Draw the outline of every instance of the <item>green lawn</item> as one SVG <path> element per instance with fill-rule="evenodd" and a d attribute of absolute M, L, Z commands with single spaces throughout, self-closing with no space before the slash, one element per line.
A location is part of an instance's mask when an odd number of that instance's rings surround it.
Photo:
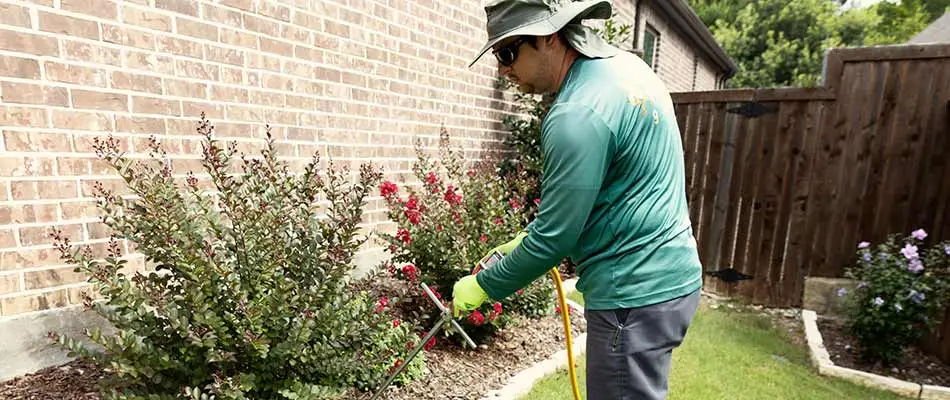
<path fill-rule="evenodd" d="M 774 330 L 768 320 L 755 314 L 728 310 L 724 306 L 714 310 L 704 306 L 700 309 L 683 345 L 675 351 L 668 400 L 721 399 L 737 400 L 834 399 L 904 399 L 888 392 L 873 390 L 844 381 L 820 376 L 809 367 L 806 350 L 787 341 L 781 332 Z M 539 400 L 572 398 L 568 371 L 564 369 L 558 373 L 542 379 L 524 399 Z M 584 357 L 578 357 L 577 375 L 582 395 L 584 391 Z M 579 296 L 568 297 L 583 304 Z"/>

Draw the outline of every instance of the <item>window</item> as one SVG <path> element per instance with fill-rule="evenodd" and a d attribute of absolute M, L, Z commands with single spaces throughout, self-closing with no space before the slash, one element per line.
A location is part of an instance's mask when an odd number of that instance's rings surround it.
<path fill-rule="evenodd" d="M 646 63 L 656 70 L 657 55 L 659 48 L 659 33 L 651 26 L 647 24 L 644 31 L 643 52 L 642 57 Z"/>

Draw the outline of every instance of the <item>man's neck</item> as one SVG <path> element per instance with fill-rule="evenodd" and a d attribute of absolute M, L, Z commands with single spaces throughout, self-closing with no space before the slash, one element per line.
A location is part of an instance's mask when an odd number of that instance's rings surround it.
<path fill-rule="evenodd" d="M 555 83 L 553 89 L 554 93 L 560 92 L 569 71 L 574 62 L 581 54 L 571 47 L 567 47 L 565 50 L 564 55 L 557 70 L 557 74 L 555 78 Z"/>

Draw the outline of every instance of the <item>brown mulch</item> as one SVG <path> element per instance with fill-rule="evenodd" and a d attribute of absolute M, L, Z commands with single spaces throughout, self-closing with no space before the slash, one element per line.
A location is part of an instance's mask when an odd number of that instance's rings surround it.
<path fill-rule="evenodd" d="M 502 331 L 488 343 L 480 344 L 479 349 L 461 351 L 457 348 L 435 348 L 425 354 L 429 371 L 428 375 L 403 387 L 392 387 L 382 398 L 390 400 L 462 399 L 477 399 L 505 385 L 512 376 L 535 363 L 546 359 L 555 353 L 564 349 L 566 344 L 560 314 L 537 319 L 527 319 L 517 326 L 510 327 Z M 586 331 L 586 321 L 578 313 L 571 313 L 572 339 Z M 575 354 L 575 361 L 579 355 Z"/>
<path fill-rule="evenodd" d="M 858 358 L 855 349 L 857 343 L 846 330 L 841 322 L 826 318 L 819 318 L 818 325 L 824 344 L 834 364 L 844 367 L 921 384 L 943 386 L 950 386 L 950 366 L 935 356 L 926 353 L 915 347 L 909 347 L 905 352 L 901 360 L 889 369 L 879 365 L 869 365 Z"/>
<path fill-rule="evenodd" d="M 560 313 L 542 318 L 524 320 L 499 332 L 497 336 L 486 342 L 481 343 L 478 350 L 463 349 L 449 344 L 438 346 L 425 353 L 428 375 L 404 387 L 393 386 L 383 398 L 391 400 L 458 399 L 475 399 L 503 386 L 514 374 L 538 361 L 543 360 L 566 347 Z M 100 400 L 96 383 L 104 374 L 94 366 L 74 361 L 63 366 L 51 367 L 0 384 L 0 399 L 47 400 Z M 583 316 L 571 312 L 572 339 L 586 331 L 586 322 Z M 353 399 L 368 398 L 368 394 L 347 397 Z"/>
<path fill-rule="evenodd" d="M 49 367 L 30 374 L 7 381 L 0 384 L 0 399 L 47 400 L 98 400 L 99 396 L 96 382 L 105 375 L 97 368 L 79 361 L 73 361 L 64 365 Z"/>

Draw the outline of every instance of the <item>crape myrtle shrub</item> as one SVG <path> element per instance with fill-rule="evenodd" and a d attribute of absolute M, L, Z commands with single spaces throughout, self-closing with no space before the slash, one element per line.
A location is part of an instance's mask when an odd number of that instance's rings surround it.
<path fill-rule="evenodd" d="M 406 326 L 396 326 L 367 293 L 353 291 L 348 278 L 354 254 L 366 239 L 357 232 L 366 196 L 376 188 L 381 176 L 371 165 L 361 165 L 355 180 L 346 167 L 320 171 L 317 156 L 297 175 L 276 157 L 269 127 L 266 145 L 258 158 L 242 156 L 238 173 L 235 143 L 223 148 L 212 138 L 213 127 L 203 116 L 197 131 L 205 138 L 201 163 L 213 187 L 210 195 L 201 188 L 195 174 L 175 178 L 159 142 L 152 140 L 151 160 L 124 158 L 113 139 L 97 143 L 97 152 L 124 180 L 133 196 L 123 198 L 97 185 L 104 223 L 115 232 L 108 256 L 95 260 L 87 249 L 79 249 L 57 232 L 52 235 L 64 258 L 86 274 L 102 301 L 86 296 L 84 304 L 104 317 L 118 329 L 113 336 L 90 330 L 85 334 L 102 349 L 88 347 L 71 337 L 51 333 L 52 339 L 75 355 L 104 367 L 114 378 L 102 382 L 102 396 L 107 399 L 215 398 L 220 399 L 318 399 L 335 397 L 352 388 L 373 388 L 404 358 L 419 338 Z M 134 243 L 155 271 L 129 273 L 116 239 L 126 239 Z M 419 356 L 401 376 L 401 381 L 420 375 L 425 357 Z"/>
<path fill-rule="evenodd" d="M 500 176 L 494 160 L 478 162 L 466 167 L 461 152 L 451 146 L 448 132 L 442 127 L 438 144 L 439 160 L 432 161 L 418 140 L 415 145 L 417 157 L 412 166 L 412 173 L 422 186 L 401 186 L 391 181 L 382 182 L 379 189 L 387 204 L 389 219 L 396 224 L 396 232 L 379 234 L 391 257 L 379 269 L 379 274 L 401 282 L 392 293 L 394 297 L 380 300 L 393 303 L 419 331 L 429 329 L 439 311 L 421 288 L 420 282 L 430 286 L 445 306 L 449 307 L 454 283 L 466 274 L 471 274 L 477 262 L 491 249 L 514 238 L 527 224 L 529 208 L 521 200 L 535 184 L 524 169 L 516 169 Z M 542 276 L 524 289 L 507 298 L 488 301 L 480 308 L 459 316 L 460 324 L 474 340 L 489 336 L 512 321 L 513 316 L 538 317 L 554 313 L 555 298 L 553 281 Z M 461 335 L 453 335 L 457 341 L 461 344 Z"/>

